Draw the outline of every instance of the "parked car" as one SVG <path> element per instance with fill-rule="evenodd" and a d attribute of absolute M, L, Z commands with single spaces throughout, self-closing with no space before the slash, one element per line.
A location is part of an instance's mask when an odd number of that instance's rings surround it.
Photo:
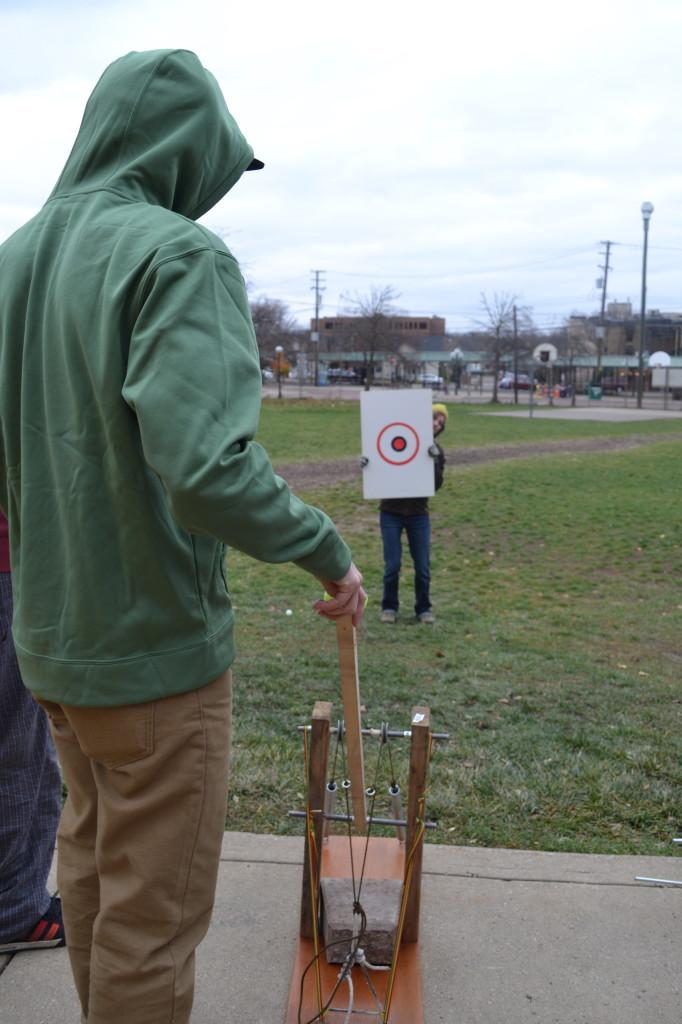
<path fill-rule="evenodd" d="M 603 376 L 598 384 L 604 393 L 616 394 L 620 394 L 625 392 L 627 384 L 626 377 L 607 376 Z"/>
<path fill-rule="evenodd" d="M 360 377 L 356 370 L 352 369 L 334 368 L 330 368 L 327 372 L 327 379 L 329 382 L 346 383 L 356 383 L 359 381 Z"/>
<path fill-rule="evenodd" d="M 514 373 L 505 373 L 500 380 L 497 386 L 502 389 L 514 389 Z M 530 390 L 530 379 L 528 375 L 524 374 L 517 374 L 517 388 L 520 390 Z"/>
<path fill-rule="evenodd" d="M 427 373 L 422 373 L 417 376 L 416 381 L 424 387 L 429 386 L 433 388 L 439 388 L 443 386 L 443 378 L 437 374 Z"/>
<path fill-rule="evenodd" d="M 266 367 L 261 369 L 262 377 L 263 382 L 274 379 L 274 374 L 272 370 Z"/>

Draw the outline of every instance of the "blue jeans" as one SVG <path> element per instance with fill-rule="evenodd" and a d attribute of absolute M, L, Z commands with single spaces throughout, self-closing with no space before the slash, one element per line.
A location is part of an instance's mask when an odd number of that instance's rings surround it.
<path fill-rule="evenodd" d="M 415 612 L 417 616 L 430 610 L 430 519 L 428 514 L 414 515 L 399 515 L 380 511 L 380 524 L 383 543 L 384 567 L 382 609 L 399 611 L 399 599 L 398 595 L 402 553 L 401 534 L 405 530 L 415 572 Z"/>

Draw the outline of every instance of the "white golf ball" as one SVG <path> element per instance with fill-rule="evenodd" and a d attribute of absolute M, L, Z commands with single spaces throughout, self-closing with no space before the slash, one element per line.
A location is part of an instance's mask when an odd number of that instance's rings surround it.
<path fill-rule="evenodd" d="M 292 616 L 293 614 L 293 613 L 292 609 L 286 609 L 285 614 L 287 616 Z"/>

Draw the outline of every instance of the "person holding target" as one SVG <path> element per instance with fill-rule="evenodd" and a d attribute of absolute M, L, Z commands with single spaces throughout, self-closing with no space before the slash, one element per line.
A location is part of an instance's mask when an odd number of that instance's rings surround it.
<path fill-rule="evenodd" d="M 415 573 L 415 614 L 418 621 L 424 624 L 432 624 L 434 620 L 430 597 L 430 521 L 427 497 L 387 498 L 380 501 L 380 525 L 383 545 L 384 567 L 381 622 L 392 624 L 396 622 L 399 609 L 399 581 L 402 558 L 402 532 L 406 533 Z M 429 452 L 434 460 L 435 491 L 443 485 L 445 454 L 435 438 L 443 432 L 448 418 L 448 408 L 440 402 L 432 406 L 434 442 Z M 396 461 L 400 461 L 401 453 L 409 450 L 410 438 L 406 432 L 395 429 L 387 443 L 395 455 Z"/>

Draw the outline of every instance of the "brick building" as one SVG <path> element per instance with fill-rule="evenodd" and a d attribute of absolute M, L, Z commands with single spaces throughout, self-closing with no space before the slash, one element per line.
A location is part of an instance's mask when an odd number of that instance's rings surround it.
<path fill-rule="evenodd" d="M 445 319 L 437 316 L 426 317 L 406 314 L 381 317 L 381 331 L 401 353 L 418 352 L 433 348 L 432 342 L 434 338 L 445 339 Z M 363 317 L 348 316 L 321 317 L 319 323 L 320 351 L 346 350 L 353 347 L 348 344 Z M 311 319 L 311 332 L 315 332 L 315 321 Z"/>
<path fill-rule="evenodd" d="M 586 351 L 601 351 L 602 356 L 615 355 L 632 355 L 638 353 L 641 321 L 639 313 L 634 312 L 630 302 L 614 302 L 607 305 L 603 322 L 599 315 L 574 315 L 569 318 L 568 329 L 569 339 L 583 344 Z M 682 355 L 682 313 L 677 312 L 663 313 L 658 310 L 647 310 L 646 315 L 646 347 L 648 351 L 666 351 L 672 356 Z"/>

